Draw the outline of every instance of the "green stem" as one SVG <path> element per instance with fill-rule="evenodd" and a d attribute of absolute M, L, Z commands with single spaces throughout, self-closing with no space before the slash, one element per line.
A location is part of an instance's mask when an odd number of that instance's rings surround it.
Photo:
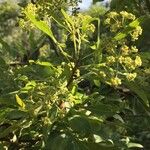
<path fill-rule="evenodd" d="M 72 72 L 69 79 L 67 84 L 67 88 L 70 86 L 74 79 L 75 78 L 73 78 L 75 73 L 76 73 L 77 68 L 78 69 L 79 64 L 79 60 L 77 60 L 77 62 L 75 64 L 74 69 L 73 67 Z"/>

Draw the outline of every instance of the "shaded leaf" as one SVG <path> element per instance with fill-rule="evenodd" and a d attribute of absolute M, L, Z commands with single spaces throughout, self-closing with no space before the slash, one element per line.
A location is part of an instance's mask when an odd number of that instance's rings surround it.
<path fill-rule="evenodd" d="M 76 115 L 72 117 L 69 119 L 69 121 L 70 127 L 75 131 L 81 133 L 82 134 L 86 133 L 90 133 L 91 131 L 91 127 L 88 121 L 88 118 L 87 118 L 83 116 Z"/>
<path fill-rule="evenodd" d="M 17 120 L 22 118 L 27 117 L 27 113 L 19 110 L 14 110 L 10 111 L 7 115 L 6 118 L 12 120 Z"/>
<path fill-rule="evenodd" d="M 115 106 L 117 105 L 102 104 L 96 104 L 98 105 L 93 105 L 86 108 L 94 114 L 102 116 L 113 116 L 118 110 L 119 112 L 119 107 Z"/>
<path fill-rule="evenodd" d="M 140 87 L 134 82 L 127 82 L 125 83 L 130 89 L 130 90 L 137 94 L 140 98 L 142 100 L 141 103 L 144 104 L 145 107 L 149 107 L 149 101 L 145 92 L 145 91 L 142 90 L 141 87 Z"/>

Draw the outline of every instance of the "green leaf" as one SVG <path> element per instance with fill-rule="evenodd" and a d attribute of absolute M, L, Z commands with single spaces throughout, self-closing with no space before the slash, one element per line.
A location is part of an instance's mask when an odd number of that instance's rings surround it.
<path fill-rule="evenodd" d="M 118 110 L 119 112 L 119 107 L 115 106 L 117 105 L 102 104 L 95 104 L 97 105 L 93 105 L 86 108 L 94 114 L 102 116 L 102 115 L 105 116 L 113 116 Z"/>
<path fill-rule="evenodd" d="M 0 133 L 0 138 L 3 138 L 7 136 L 11 133 L 17 130 L 19 126 L 19 122 L 18 124 L 15 124 L 7 128 Z"/>
<path fill-rule="evenodd" d="M 53 122 L 56 120 L 56 119 L 58 115 L 58 109 L 54 104 L 53 106 L 49 111 L 49 117 L 52 123 Z"/>
<path fill-rule="evenodd" d="M 147 16 L 142 16 L 138 18 L 129 24 L 129 27 L 135 28 L 145 21 L 146 18 L 147 20 Z"/>
<path fill-rule="evenodd" d="M 74 23 L 70 16 L 62 9 L 61 10 L 61 11 L 66 20 L 67 21 L 72 25 L 74 25 Z"/>
<path fill-rule="evenodd" d="M 2 105 L 3 104 L 9 106 L 15 106 L 16 105 L 16 101 L 13 99 L 12 99 L 7 95 L 8 96 L 0 97 L 0 104 Z"/>
<path fill-rule="evenodd" d="M 27 113 L 23 111 L 17 110 L 13 110 L 11 111 L 7 114 L 6 118 L 10 120 L 16 120 L 27 117 Z"/>
<path fill-rule="evenodd" d="M 0 58 L 0 66 L 5 67 L 6 65 L 6 64 L 5 60 L 1 57 Z"/>
<path fill-rule="evenodd" d="M 93 50 L 96 50 L 97 46 L 95 45 L 93 45 L 89 47 Z"/>
<path fill-rule="evenodd" d="M 87 118 L 84 116 L 74 115 L 76 116 L 71 117 L 69 120 L 70 127 L 75 131 L 81 133 L 81 134 L 90 133 L 91 129 L 90 122 L 89 124 L 88 118 Z"/>
<path fill-rule="evenodd" d="M 74 96 L 76 94 L 78 90 L 78 86 L 77 85 L 73 85 L 71 92 Z"/>
<path fill-rule="evenodd" d="M 140 144 L 136 143 L 128 143 L 127 147 L 128 145 L 128 148 L 138 147 L 136 148 L 142 148 L 144 147 Z"/>
<path fill-rule="evenodd" d="M 88 142 L 87 145 L 89 149 L 90 150 L 119 150 L 115 147 L 113 146 L 115 145 L 112 145 L 109 143 L 110 144 L 106 143 L 100 143 L 102 142 L 98 143 L 92 143 Z"/>
<path fill-rule="evenodd" d="M 101 84 L 99 80 L 94 80 L 94 84 L 98 87 L 100 87 Z"/>
<path fill-rule="evenodd" d="M 21 119 L 21 120 L 18 121 L 7 128 L 1 132 L 0 133 L 0 138 L 9 137 L 7 136 L 11 133 L 13 133 L 17 130 L 23 129 L 25 124 L 27 126 L 26 124 L 30 124 L 31 123 L 27 120 L 28 121 L 25 121 Z"/>
<path fill-rule="evenodd" d="M 16 101 L 19 106 L 23 109 L 25 109 L 25 104 L 21 98 L 16 94 Z"/>
<path fill-rule="evenodd" d="M 88 30 L 89 26 L 88 26 L 91 22 L 96 21 L 100 22 L 99 21 L 99 18 L 89 18 L 85 20 L 83 20 L 82 29 L 82 31 L 85 32 Z"/>
<path fill-rule="evenodd" d="M 4 146 L 1 142 L 0 145 L 0 149 L 3 150 L 6 148 L 6 146 Z M 7 147 L 7 148 L 8 148 L 9 147 Z"/>
<path fill-rule="evenodd" d="M 114 38 L 115 41 L 118 41 L 124 38 L 130 33 L 138 26 L 146 19 L 146 16 L 141 16 L 143 17 L 140 17 L 132 22 L 122 31 L 117 34 Z"/>
<path fill-rule="evenodd" d="M 50 28 L 46 22 L 39 20 L 36 19 L 34 15 L 31 14 L 26 11 L 25 13 L 28 19 L 39 29 L 51 37 L 52 40 L 56 43 L 57 43 L 57 41 L 53 34 L 52 30 Z"/>
<path fill-rule="evenodd" d="M 43 62 L 38 61 L 35 63 L 42 66 L 46 66 L 53 67 L 53 65 L 49 62 L 45 62 L 41 61 Z"/>
<path fill-rule="evenodd" d="M 56 133 L 51 136 L 50 137 L 47 142 L 46 145 L 46 149 L 53 150 L 89 150 L 87 146 L 84 144 L 85 143 L 76 139 L 73 138 L 75 137 L 65 134 L 66 133 L 62 134 L 58 134 Z"/>
<path fill-rule="evenodd" d="M 3 47 L 2 48 L 6 51 L 10 53 L 11 53 L 11 47 L 6 43 L 8 42 L 6 42 L 2 39 L 0 37 L 0 43 L 1 43 Z"/>
<path fill-rule="evenodd" d="M 144 60 L 146 59 L 150 60 L 150 53 L 148 49 L 146 52 L 142 52 L 138 53 L 140 54 L 140 58 L 141 56 L 143 61 Z"/>
<path fill-rule="evenodd" d="M 127 85 L 131 91 L 132 91 L 138 95 L 140 97 L 141 101 L 141 102 L 146 108 L 146 110 L 148 106 L 149 108 L 149 102 L 148 98 L 146 94 L 142 89 L 140 86 L 137 86 L 139 85 L 134 82 L 125 82 L 125 85 Z"/>

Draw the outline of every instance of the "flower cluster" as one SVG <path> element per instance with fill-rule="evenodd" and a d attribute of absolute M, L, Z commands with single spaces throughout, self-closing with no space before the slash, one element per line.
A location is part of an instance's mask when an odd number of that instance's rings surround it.
<path fill-rule="evenodd" d="M 122 81 L 124 80 L 133 81 L 137 77 L 137 73 L 136 69 L 142 65 L 142 61 L 140 57 L 141 56 L 137 56 L 138 48 L 130 42 L 128 40 L 134 41 L 138 39 L 139 35 L 143 34 L 142 33 L 142 28 L 139 26 L 137 26 L 131 31 L 123 38 L 119 40 L 115 41 L 111 35 L 115 35 L 122 30 L 124 30 L 130 23 L 136 19 L 134 15 L 125 11 L 123 11 L 119 13 L 115 12 L 111 12 L 107 14 L 107 18 L 104 22 L 109 28 L 111 33 L 108 32 L 106 35 L 106 33 L 102 35 L 104 40 L 102 40 L 102 47 L 105 52 L 103 56 L 103 62 L 106 66 L 99 67 L 99 70 L 98 75 L 102 81 L 112 86 L 116 86 L 121 85 Z"/>
<path fill-rule="evenodd" d="M 36 15 L 37 15 L 38 8 L 37 7 L 37 6 L 31 3 L 29 3 L 25 9 L 25 11 L 29 12 L 30 13 L 35 16 Z"/>
<path fill-rule="evenodd" d="M 106 24 L 104 25 L 108 25 L 109 28 L 110 26 L 110 31 L 112 32 L 116 32 L 121 29 L 125 27 L 127 23 L 129 23 L 131 21 L 135 20 L 136 17 L 132 14 L 125 11 L 121 11 L 120 13 L 115 12 L 111 12 L 107 14 L 107 17 L 104 23 Z"/>
<path fill-rule="evenodd" d="M 73 28 L 78 29 L 75 31 L 79 33 L 78 34 L 82 35 L 82 40 L 86 40 L 86 39 L 89 35 L 95 31 L 95 26 L 91 23 L 92 17 L 88 15 L 84 15 L 80 13 L 75 16 L 70 16 L 71 21 L 72 19 L 73 25 L 72 23 Z"/>
<path fill-rule="evenodd" d="M 114 86 L 122 85 L 121 84 L 121 79 L 117 77 L 112 77 L 110 80 L 110 84 Z"/>
<path fill-rule="evenodd" d="M 31 3 L 29 3 L 26 8 L 22 10 L 22 14 L 25 15 L 24 19 L 20 19 L 19 22 L 19 26 L 24 29 L 27 30 L 29 30 L 35 28 L 33 24 L 29 21 L 25 14 L 26 14 L 26 12 L 29 14 L 31 14 L 36 17 L 37 17 L 38 7 L 35 5 Z"/>
<path fill-rule="evenodd" d="M 142 28 L 139 26 L 137 26 L 135 30 L 131 33 L 132 41 L 138 40 L 139 35 L 143 34 L 142 33 Z"/>
<path fill-rule="evenodd" d="M 135 15 L 134 15 L 131 13 L 129 13 L 125 11 L 121 11 L 120 14 L 123 18 L 131 20 L 135 20 Z"/>
<path fill-rule="evenodd" d="M 128 73 L 127 72 L 126 77 L 129 81 L 133 81 L 136 77 L 137 75 L 137 73 Z"/>

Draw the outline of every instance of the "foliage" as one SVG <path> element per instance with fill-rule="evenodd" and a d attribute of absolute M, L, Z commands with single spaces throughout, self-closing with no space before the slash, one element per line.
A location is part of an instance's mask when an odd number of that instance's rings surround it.
<path fill-rule="evenodd" d="M 22 14 L 24 18 L 20 19 L 20 25 L 26 33 L 28 46 L 24 46 L 20 41 L 20 46 L 29 52 L 28 59 L 17 63 L 15 61 L 15 56 L 11 58 L 15 63 L 7 61 L 11 56 L 6 56 L 0 57 L 0 109 L 0 147 L 3 149 L 33 149 L 68 150 L 72 149 L 87 150 L 102 149 L 107 150 L 123 150 L 136 148 L 138 149 L 145 148 L 145 144 L 143 139 L 149 140 L 149 117 L 150 113 L 149 102 L 149 91 L 145 89 L 149 87 L 149 52 L 140 52 L 136 46 L 137 41 L 142 32 L 141 25 L 145 19 L 145 17 L 136 18 L 136 16 L 125 11 L 118 12 L 114 11 L 106 13 L 104 17 L 100 19 L 100 14 L 89 12 L 85 13 L 75 12 L 69 14 L 66 10 L 68 9 L 67 3 L 63 1 L 48 1 L 44 2 L 41 0 L 34 3 L 30 3 L 23 9 Z M 0 39 L 2 51 L 6 51 L 10 54 L 12 47 L 4 39 Z M 76 1 L 70 1 L 71 6 L 76 6 Z M 43 51 L 48 51 L 45 55 Z M 57 9 L 53 6 L 60 7 Z M 144 115 L 144 119 L 140 115 Z M 102 26 L 105 29 L 101 30 Z M 95 14 L 90 16 L 89 14 Z M 140 123 L 143 119 L 143 123 Z"/>

